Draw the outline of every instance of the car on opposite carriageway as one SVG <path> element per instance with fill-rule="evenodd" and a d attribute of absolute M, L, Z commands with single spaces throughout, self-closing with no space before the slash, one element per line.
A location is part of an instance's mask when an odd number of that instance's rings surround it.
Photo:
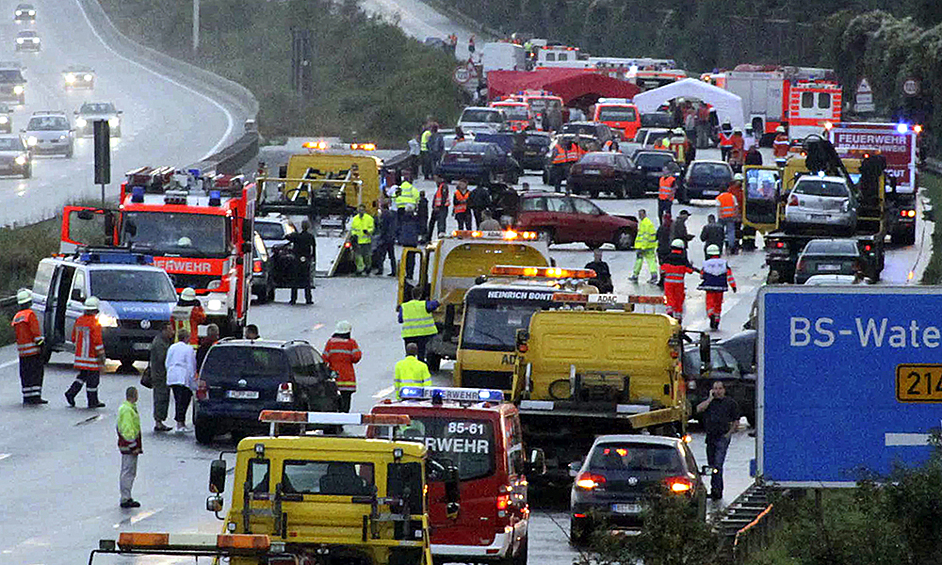
<path fill-rule="evenodd" d="M 18 23 L 30 22 L 34 22 L 36 18 L 36 9 L 34 5 L 26 3 L 22 3 L 17 5 L 14 11 L 14 21 Z"/>
<path fill-rule="evenodd" d="M 60 154 L 72 159 L 74 146 L 74 132 L 64 112 L 58 111 L 38 111 L 33 113 L 23 133 L 32 154 Z"/>
<path fill-rule="evenodd" d="M 13 110 L 4 103 L 0 102 L 0 133 L 12 133 L 13 121 L 12 116 Z"/>
<path fill-rule="evenodd" d="M 17 52 L 24 51 L 41 51 L 41 40 L 38 33 L 34 30 L 24 30 L 17 33 L 15 40 L 15 49 Z"/>
<path fill-rule="evenodd" d="M 95 82 L 95 71 L 89 67 L 81 65 L 73 65 L 63 70 L 62 72 L 65 89 L 93 89 Z"/>
<path fill-rule="evenodd" d="M 123 112 L 117 109 L 112 102 L 85 102 L 78 110 L 74 111 L 75 121 L 75 131 L 77 135 L 81 137 L 90 136 L 94 135 L 94 122 L 98 120 L 106 120 L 109 125 L 109 135 L 112 137 L 121 137 L 121 116 Z"/>
<path fill-rule="evenodd" d="M 0 101 L 21 105 L 25 104 L 25 86 L 27 81 L 23 76 L 23 66 L 17 62 L 0 62 Z"/>
<path fill-rule="evenodd" d="M 28 148 L 22 138 L 17 134 L 0 134 L 0 174 L 17 174 L 22 175 L 24 179 L 31 177 L 31 158 Z"/>

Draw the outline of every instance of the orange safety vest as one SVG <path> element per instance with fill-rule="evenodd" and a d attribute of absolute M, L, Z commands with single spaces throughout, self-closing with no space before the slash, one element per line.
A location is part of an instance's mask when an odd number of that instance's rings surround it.
<path fill-rule="evenodd" d="M 467 202 L 470 195 L 469 191 L 462 192 L 461 190 L 456 190 L 454 197 L 454 213 L 459 214 L 467 212 Z"/>
<path fill-rule="evenodd" d="M 434 208 L 448 208 L 447 188 L 447 184 L 442 183 L 438 185 L 434 198 L 433 203 Z"/>
<path fill-rule="evenodd" d="M 790 148 L 790 145 L 787 134 L 781 133 L 776 136 L 773 142 L 773 152 L 775 157 L 779 158 L 787 156 Z"/>
<path fill-rule="evenodd" d="M 661 176 L 659 182 L 659 192 L 658 196 L 659 200 L 664 200 L 673 201 L 675 194 L 675 187 L 676 179 L 673 175 Z"/>
<path fill-rule="evenodd" d="M 356 391 L 356 379 L 353 365 L 361 360 L 362 354 L 355 340 L 336 337 L 331 337 L 326 344 L 323 351 L 325 360 L 331 369 L 337 373 L 336 385 L 340 391 Z"/>
<path fill-rule="evenodd" d="M 735 136 L 735 135 L 730 138 L 731 145 L 734 149 L 738 149 L 740 152 L 744 152 L 744 148 L 745 140 L 742 136 Z"/>
<path fill-rule="evenodd" d="M 582 155 L 586 154 L 578 144 L 574 144 L 572 149 L 567 152 L 567 161 L 573 163 L 578 162 Z"/>
<path fill-rule="evenodd" d="M 568 159 L 567 152 L 560 145 L 556 145 L 555 152 L 552 162 L 553 165 L 561 165 L 566 163 Z"/>
<path fill-rule="evenodd" d="M 103 365 L 100 360 L 104 353 L 104 348 L 101 327 L 96 317 L 89 314 L 84 314 L 78 318 L 73 327 L 71 339 L 75 345 L 74 368 L 80 370 L 99 371 Z"/>
<path fill-rule="evenodd" d="M 739 217 L 737 202 L 735 196 L 728 192 L 724 192 L 717 197 L 716 200 L 719 205 L 719 217 L 722 219 L 734 219 Z"/>
<path fill-rule="evenodd" d="M 188 330 L 190 334 L 189 343 L 195 348 L 199 348 L 198 326 L 206 321 L 206 316 L 204 311 L 199 304 L 191 306 L 186 306 L 178 305 L 174 307 L 171 316 L 171 321 L 174 325 L 174 334 L 177 341 L 180 330 L 184 329 Z"/>
<path fill-rule="evenodd" d="M 27 357 L 40 354 L 43 341 L 43 336 L 40 330 L 38 319 L 36 315 L 30 308 L 18 311 L 11 324 L 13 326 L 15 333 L 19 357 Z"/>

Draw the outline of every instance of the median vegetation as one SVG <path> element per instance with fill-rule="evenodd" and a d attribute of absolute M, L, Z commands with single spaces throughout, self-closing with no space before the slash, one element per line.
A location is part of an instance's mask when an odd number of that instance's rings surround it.
<path fill-rule="evenodd" d="M 262 136 L 313 135 L 375 141 L 382 146 L 404 147 L 407 139 L 431 115 L 441 122 L 453 124 L 463 103 L 462 94 L 451 78 L 456 63 L 453 57 L 407 36 L 395 25 L 363 13 L 354 0 L 302 0 L 247 2 L 240 0 L 201 0 L 200 52 L 194 54 L 191 48 L 192 0 L 101 0 L 102 6 L 122 33 L 149 47 L 194 64 L 244 85 L 254 93 L 260 104 L 259 127 Z M 292 29 L 310 30 L 311 47 L 310 58 L 311 95 L 303 97 L 292 88 Z"/>
<path fill-rule="evenodd" d="M 922 277 L 922 284 L 929 285 L 937 285 L 942 283 L 942 216 L 938 216 L 942 213 L 942 176 L 922 170 L 920 174 L 920 183 L 924 190 L 924 196 L 933 206 L 933 218 L 935 222 L 935 227 L 931 236 L 931 256 Z M 922 253 L 930 253 L 930 248 L 924 245 Z"/>
<path fill-rule="evenodd" d="M 0 249 L 5 250 L 0 256 L 0 298 L 14 296 L 19 288 L 31 288 L 38 263 L 42 258 L 47 257 L 58 250 L 59 245 L 61 218 L 55 218 L 27 226 L 12 228 L 0 228 Z M 14 338 L 10 323 L 15 310 L 15 306 L 0 309 L 0 345 L 12 343 Z"/>

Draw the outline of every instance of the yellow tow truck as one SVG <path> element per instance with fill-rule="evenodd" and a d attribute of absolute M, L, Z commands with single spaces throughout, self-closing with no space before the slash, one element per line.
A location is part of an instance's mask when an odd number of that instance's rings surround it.
<path fill-rule="evenodd" d="M 272 425 L 272 437 L 249 437 L 238 443 L 231 501 L 225 516 L 221 516 L 226 477 L 226 462 L 222 458 L 212 461 L 210 471 L 210 495 L 205 506 L 224 522 L 223 534 L 121 533 L 117 540 L 102 540 L 88 561 L 101 554 L 150 554 L 225 557 L 231 565 L 433 565 L 430 549 L 427 509 L 426 480 L 444 481 L 448 514 L 457 515 L 459 498 L 457 470 L 429 461 L 425 445 L 418 442 L 352 437 L 305 435 L 305 426 L 342 425 L 384 425 L 393 430 L 410 422 L 409 416 L 392 414 L 365 415 L 265 410 L 259 419 Z M 279 435 L 279 426 L 290 425 L 292 433 L 301 435 Z"/>
<path fill-rule="evenodd" d="M 456 359 L 459 332 L 462 316 L 465 293 L 497 265 L 524 265 L 549 266 L 551 261 L 547 241 L 538 238 L 534 232 L 502 231 L 454 231 L 451 235 L 439 239 L 420 248 L 408 247 L 403 249 L 400 266 L 397 305 L 408 300 L 413 288 L 417 286 L 424 289 L 424 299 L 438 301 L 441 305 L 433 314 L 439 334 L 428 344 L 427 363 L 432 371 L 437 370 L 442 359 Z M 409 272 L 416 269 L 417 273 Z"/>

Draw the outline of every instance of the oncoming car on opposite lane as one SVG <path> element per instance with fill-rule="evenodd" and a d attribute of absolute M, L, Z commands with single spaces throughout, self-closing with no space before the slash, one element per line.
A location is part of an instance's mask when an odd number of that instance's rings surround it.
<path fill-rule="evenodd" d="M 14 11 L 14 21 L 18 23 L 25 22 L 34 22 L 36 18 L 36 9 L 32 4 L 22 3 L 17 5 Z"/>
<path fill-rule="evenodd" d="M 39 111 L 33 113 L 27 126 L 23 131 L 28 146 L 33 154 L 60 154 L 72 159 L 74 143 L 74 133 L 64 112 L 58 111 Z"/>
<path fill-rule="evenodd" d="M 110 137 L 121 137 L 121 116 L 123 112 L 117 109 L 113 103 L 109 102 L 86 102 L 79 109 L 74 112 L 75 118 L 75 131 L 78 136 L 82 137 L 94 135 L 94 122 L 97 120 L 108 120 L 109 128 Z"/>
<path fill-rule="evenodd" d="M 24 30 L 17 33 L 15 40 L 15 48 L 17 52 L 22 51 L 41 51 L 41 40 L 37 32 L 33 30 Z"/>
<path fill-rule="evenodd" d="M 17 174 L 22 175 L 24 179 L 30 178 L 31 174 L 31 158 L 26 144 L 20 136 L 15 134 L 8 134 L 4 135 L 0 135 L 0 174 Z"/>
<path fill-rule="evenodd" d="M 93 89 L 95 81 L 95 71 L 87 66 L 71 66 L 62 71 L 65 89 Z"/>
<path fill-rule="evenodd" d="M 4 103 L 0 103 L 0 133 L 12 133 L 12 114 L 13 110 Z"/>

